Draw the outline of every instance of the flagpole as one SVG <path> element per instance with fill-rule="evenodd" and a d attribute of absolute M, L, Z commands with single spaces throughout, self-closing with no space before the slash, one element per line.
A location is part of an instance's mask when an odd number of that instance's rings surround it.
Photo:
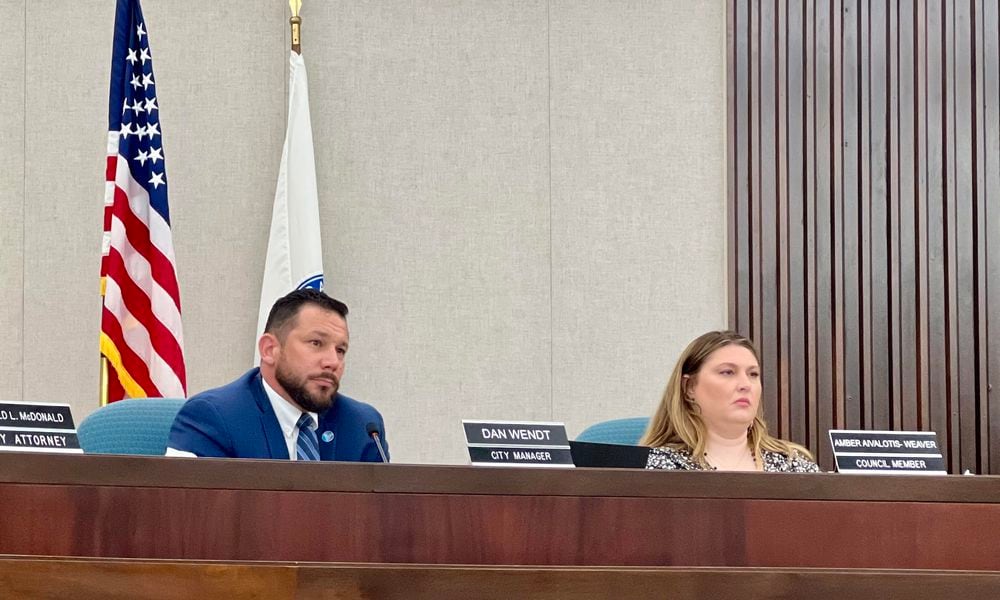
<path fill-rule="evenodd" d="M 108 403 L 108 397 L 109 377 L 108 362 L 106 357 L 102 355 L 101 358 L 100 385 L 100 390 L 99 394 L 100 406 L 106 406 Z"/>
<path fill-rule="evenodd" d="M 302 4 L 301 0 L 289 0 L 292 16 L 290 19 L 291 33 L 291 50 L 296 53 L 301 55 L 300 31 L 301 19 L 299 16 L 299 12 Z"/>

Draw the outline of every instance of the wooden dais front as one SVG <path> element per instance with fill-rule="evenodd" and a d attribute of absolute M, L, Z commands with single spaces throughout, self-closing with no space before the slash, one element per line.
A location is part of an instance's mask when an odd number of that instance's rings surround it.
<path fill-rule="evenodd" d="M 585 469 L 541 470 L 402 465 L 307 463 L 137 457 L 34 455 L 0 455 L 0 554 L 13 555 L 231 561 L 292 561 L 414 564 L 726 567 L 786 567 L 1000 570 L 1000 553 L 993 551 L 1000 534 L 1000 477 L 933 477 L 688 473 Z"/>

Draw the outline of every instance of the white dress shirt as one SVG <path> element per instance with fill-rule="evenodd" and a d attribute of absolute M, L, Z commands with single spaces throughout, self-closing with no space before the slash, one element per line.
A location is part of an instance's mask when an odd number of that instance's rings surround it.
<path fill-rule="evenodd" d="M 271 403 L 273 409 L 285 438 L 289 456 L 292 461 L 297 460 L 297 441 L 299 430 L 297 423 L 303 412 L 298 408 L 283 398 L 267 384 L 266 380 L 260 378 L 266 394 Z M 315 432 L 318 427 L 318 413 L 308 412 L 311 418 L 310 428 Z"/>

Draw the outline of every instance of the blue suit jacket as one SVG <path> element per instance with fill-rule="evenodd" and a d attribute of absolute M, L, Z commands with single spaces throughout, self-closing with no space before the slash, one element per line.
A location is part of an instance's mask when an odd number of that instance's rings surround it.
<path fill-rule="evenodd" d="M 259 369 L 255 367 L 230 384 L 203 392 L 191 397 L 182 407 L 172 424 L 168 447 L 191 452 L 200 457 L 217 457 L 275 459 L 289 459 L 284 436 L 271 404 L 264 390 Z M 379 451 L 365 429 L 368 423 L 376 423 L 387 457 L 388 449 L 384 434 L 384 424 L 381 414 L 373 407 L 337 393 L 333 406 L 319 416 L 319 426 L 317 432 L 321 460 L 380 462 Z"/>

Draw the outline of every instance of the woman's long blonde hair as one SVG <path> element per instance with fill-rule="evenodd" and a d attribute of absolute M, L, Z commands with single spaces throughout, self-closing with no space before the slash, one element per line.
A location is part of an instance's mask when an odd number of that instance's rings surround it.
<path fill-rule="evenodd" d="M 659 406 L 640 444 L 653 447 L 671 447 L 675 449 L 690 451 L 693 460 L 705 466 L 706 425 L 694 404 L 687 399 L 686 389 L 692 377 L 696 376 L 710 355 L 720 348 L 730 345 L 737 345 L 751 351 L 760 366 L 759 353 L 750 340 L 733 331 L 711 331 L 700 336 L 689 344 L 676 363 Z M 795 453 L 812 460 L 812 454 L 803 446 L 773 437 L 768 433 L 766 423 L 763 417 L 761 404 L 748 431 L 748 442 L 756 459 L 760 461 L 761 451 L 766 449 L 792 457 Z"/>

